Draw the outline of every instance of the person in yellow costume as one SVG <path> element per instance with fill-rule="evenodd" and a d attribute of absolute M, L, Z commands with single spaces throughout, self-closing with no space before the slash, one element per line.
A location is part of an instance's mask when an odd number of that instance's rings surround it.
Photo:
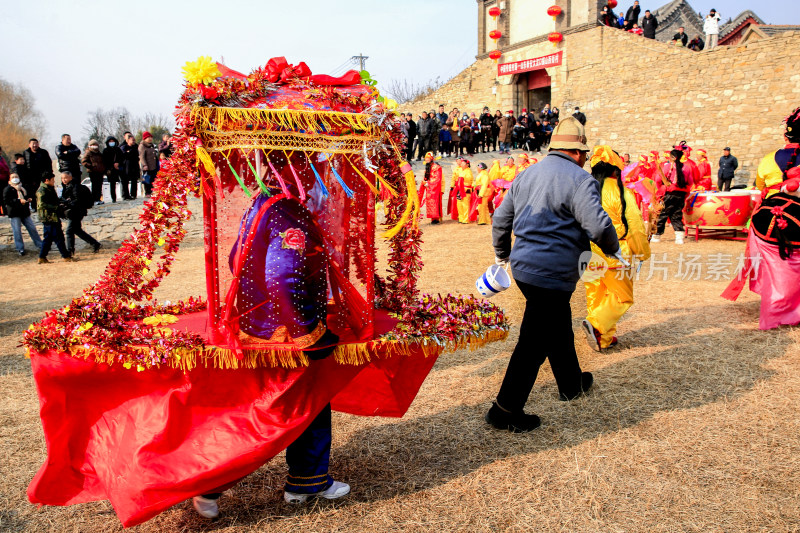
<path fill-rule="evenodd" d="M 458 161 L 458 168 L 454 171 L 451 186 L 454 193 L 453 214 L 457 213 L 457 218 L 460 223 L 465 224 L 469 223 L 469 217 L 471 200 L 473 189 L 473 176 L 469 160 L 463 158 Z"/>
<path fill-rule="evenodd" d="M 762 191 L 762 198 L 767 198 L 779 192 L 785 178 L 785 173 L 783 169 L 798 166 L 800 151 L 800 128 L 800 108 L 798 108 L 786 119 L 784 137 L 785 147 L 765 156 L 758 165 L 755 187 Z"/>
<path fill-rule="evenodd" d="M 493 201 L 496 210 L 501 204 L 511 185 L 517 174 L 517 168 L 513 157 L 508 157 L 504 166 L 498 168 L 499 171 L 496 179 L 492 177 L 492 183 L 496 191 Z"/>
<path fill-rule="evenodd" d="M 456 198 L 458 190 L 456 186 L 461 176 L 462 169 L 461 168 L 461 157 L 458 157 L 455 161 L 452 167 L 450 188 L 448 194 L 447 210 L 446 212 L 452 220 L 458 220 L 457 200 Z"/>
<path fill-rule="evenodd" d="M 634 194 L 624 186 L 621 176 L 624 164 L 620 156 L 607 145 L 598 145 L 593 151 L 590 162 L 592 174 L 601 184 L 602 205 L 615 227 L 619 241 L 621 254 L 632 264 L 634 259 L 645 260 L 650 257 L 650 248 L 642 216 L 637 206 Z M 617 345 L 616 324 L 634 302 L 633 293 L 633 269 L 622 264 L 617 259 L 606 257 L 599 248 L 592 244 L 592 252 L 603 258 L 608 268 L 600 278 L 589 280 L 584 274 L 588 314 L 582 325 L 589 344 L 596 352 Z"/>
<path fill-rule="evenodd" d="M 484 225 L 491 224 L 491 215 L 489 209 L 489 202 L 491 195 L 491 188 L 489 172 L 485 163 L 481 162 L 477 165 L 479 171 L 474 183 L 473 190 L 472 206 L 470 212 L 470 222 L 477 220 L 477 225 Z"/>
<path fill-rule="evenodd" d="M 520 174 L 532 164 L 529 158 L 528 154 L 523 152 L 519 157 L 519 163 L 517 167 L 516 175 Z"/>

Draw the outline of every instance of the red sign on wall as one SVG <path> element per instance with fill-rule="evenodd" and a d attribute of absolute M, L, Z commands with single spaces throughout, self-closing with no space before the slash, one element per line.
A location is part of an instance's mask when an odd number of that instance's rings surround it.
<path fill-rule="evenodd" d="M 498 75 L 508 75 L 538 70 L 548 67 L 558 66 L 562 64 L 563 50 L 555 53 L 533 59 L 529 59 L 513 62 L 498 64 Z"/>

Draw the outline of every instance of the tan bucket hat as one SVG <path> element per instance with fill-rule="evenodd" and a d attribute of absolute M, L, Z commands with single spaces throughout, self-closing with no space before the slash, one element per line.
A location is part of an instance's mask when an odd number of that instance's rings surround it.
<path fill-rule="evenodd" d="M 576 150 L 589 152 L 590 150 L 586 143 L 585 128 L 575 117 L 567 117 L 558 123 L 551 136 L 550 149 Z"/>

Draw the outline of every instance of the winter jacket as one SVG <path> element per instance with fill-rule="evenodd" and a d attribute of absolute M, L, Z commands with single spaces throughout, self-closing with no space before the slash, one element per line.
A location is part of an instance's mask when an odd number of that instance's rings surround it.
<path fill-rule="evenodd" d="M 498 140 L 501 142 L 506 143 L 510 143 L 512 139 L 513 128 L 515 124 L 515 118 L 508 116 L 504 116 L 498 120 L 499 131 Z"/>
<path fill-rule="evenodd" d="M 730 179 L 734 178 L 735 172 L 738 167 L 738 161 L 736 157 L 732 155 L 722 156 L 719 161 L 718 178 L 723 179 Z"/>
<path fill-rule="evenodd" d="M 116 138 L 110 135 L 106 140 L 106 148 L 102 151 L 103 162 L 109 178 L 116 179 L 123 169 L 124 163 L 124 157 Z M 108 144 L 112 141 L 117 144 L 113 147 Z M 119 168 L 114 167 L 116 163 Z"/>
<path fill-rule="evenodd" d="M 433 132 L 433 123 L 435 119 L 429 117 L 424 119 L 420 118 L 417 123 L 417 134 L 420 139 L 429 139 Z"/>
<path fill-rule="evenodd" d="M 6 215 L 11 218 L 19 218 L 23 219 L 31 215 L 28 203 L 22 203 L 19 201 L 21 192 L 16 189 L 13 185 L 7 185 L 3 191 L 3 204 Z M 24 198 L 28 199 L 28 191 L 25 190 Z"/>
<path fill-rule="evenodd" d="M 681 43 L 680 45 L 684 47 L 686 47 L 688 43 L 688 35 L 684 32 L 682 35 L 680 32 L 676 32 L 673 37 L 671 41 L 677 41 Z"/>
<path fill-rule="evenodd" d="M 579 260 L 582 253 L 590 250 L 590 242 L 594 242 L 608 257 L 620 250 L 615 227 L 602 206 L 599 183 L 568 156 L 558 152 L 550 152 L 540 163 L 531 166 L 516 177 L 505 199 L 493 215 L 492 234 L 496 257 L 510 260 L 514 279 L 539 287 L 572 292 L 581 274 Z M 516 238 L 512 250 L 511 241 L 512 231 Z"/>
<path fill-rule="evenodd" d="M 59 223 L 59 218 L 58 214 L 59 208 L 59 199 L 54 186 L 47 185 L 46 183 L 42 182 L 36 194 L 37 198 L 37 212 L 39 219 L 42 223 Z"/>
<path fill-rule="evenodd" d="M 94 151 L 90 148 L 82 155 L 81 162 L 90 174 L 105 174 L 106 170 L 105 164 L 103 160 L 103 156 L 99 149 Z"/>
<path fill-rule="evenodd" d="M 408 136 L 409 142 L 414 142 L 412 141 L 416 138 L 417 132 L 417 128 L 416 123 L 412 120 L 414 119 L 411 119 L 407 121 L 408 127 Z"/>
<path fill-rule="evenodd" d="M 631 6 L 627 11 L 625 17 L 626 24 L 626 28 L 629 29 L 632 27 L 633 23 L 638 23 L 640 13 L 641 9 L 640 6 Z"/>
<path fill-rule="evenodd" d="M 26 198 L 35 198 L 36 192 L 42 180 L 34 177 L 25 164 L 19 165 L 13 162 L 11 168 L 11 173 L 16 173 L 20 178 L 22 187 L 26 190 Z"/>
<path fill-rule="evenodd" d="M 642 18 L 640 25 L 643 31 L 643 36 L 646 38 L 655 39 L 656 30 L 658 26 L 658 22 L 655 16 L 651 14 L 649 18 L 646 16 Z"/>
<path fill-rule="evenodd" d="M 70 220 L 79 220 L 83 218 L 87 215 L 87 211 L 81 204 L 79 196 L 78 187 L 79 183 L 74 180 L 68 184 L 63 186 L 61 196 L 61 203 L 63 204 L 65 217 Z"/>
<path fill-rule="evenodd" d="M 60 143 L 56 148 L 56 155 L 58 159 L 59 171 L 63 172 L 67 171 L 71 173 L 74 178 L 79 180 L 81 175 L 81 150 L 73 144 L 66 146 Z"/>
<path fill-rule="evenodd" d="M 709 14 L 704 20 L 703 30 L 705 34 L 719 34 L 719 21 L 721 18 L 718 12 L 713 17 Z"/>
<path fill-rule="evenodd" d="M 488 133 L 490 132 L 494 122 L 494 118 L 492 114 L 488 113 L 482 113 L 479 118 L 481 129 Z"/>
<path fill-rule="evenodd" d="M 27 168 L 31 175 L 37 182 L 36 186 L 38 192 L 38 186 L 44 178 L 54 176 L 52 165 L 52 160 L 47 150 L 40 148 L 34 153 L 29 147 L 22 153 L 25 157 Z"/>
<path fill-rule="evenodd" d="M 173 150 L 173 146 L 171 141 L 162 140 L 158 145 L 158 150 L 159 154 L 162 153 L 166 154 L 167 158 L 171 157 Z"/>
<path fill-rule="evenodd" d="M 573 113 L 573 117 L 577 119 L 581 124 L 585 126 L 587 119 L 585 115 L 585 114 L 580 111 L 578 111 Z"/>
<path fill-rule="evenodd" d="M 139 162 L 142 172 L 152 172 L 157 170 L 158 157 L 155 145 L 151 142 L 144 141 L 138 146 Z"/>
<path fill-rule="evenodd" d="M 122 173 L 129 179 L 136 179 L 140 176 L 139 157 L 139 153 L 138 144 L 128 145 L 128 143 L 123 143 L 120 147 L 123 157 Z"/>

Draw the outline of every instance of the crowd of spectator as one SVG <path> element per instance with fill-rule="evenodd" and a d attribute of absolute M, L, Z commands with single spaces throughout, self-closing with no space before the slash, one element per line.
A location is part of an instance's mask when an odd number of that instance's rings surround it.
<path fill-rule="evenodd" d="M 603 25 L 621 29 L 625 31 L 651 39 L 655 39 L 658 22 L 657 17 L 649 10 L 645 10 L 643 18 L 639 18 L 641 11 L 639 1 L 635 0 L 632 6 L 628 8 L 624 15 L 621 9 L 619 15 L 615 14 L 612 8 L 607 4 L 602 8 L 598 20 Z M 720 16 L 715 9 L 711 9 L 709 13 L 705 18 L 703 30 L 705 35 L 705 40 L 699 35 L 695 35 L 690 41 L 688 36 L 685 32 L 685 27 L 680 27 L 678 32 L 674 34 L 671 43 L 678 46 L 687 48 L 694 51 L 700 51 L 706 48 L 710 51 L 717 46 L 718 41 Z"/>
<path fill-rule="evenodd" d="M 23 226 L 39 252 L 39 263 L 48 263 L 47 255 L 52 245 L 56 246 L 65 261 L 74 261 L 75 236 L 85 241 L 97 252 L 102 245 L 83 229 L 82 221 L 92 207 L 103 204 L 103 183 L 108 181 L 110 201 L 117 202 L 117 186 L 119 182 L 121 200 L 135 200 L 141 183 L 145 196 L 150 195 L 162 161 L 172 155 L 171 135 L 164 134 L 160 143 L 155 146 L 151 133 L 144 131 L 138 144 L 132 132 L 124 132 L 122 146 L 114 136 L 108 136 L 101 152 L 99 140 L 91 139 L 83 151 L 73 143 L 70 134 L 62 134 L 61 141 L 55 148 L 58 176 L 61 187 L 60 196 L 56 190 L 56 175 L 50 153 L 41 147 L 37 139 L 30 139 L 27 149 L 14 155 L 10 165 L 0 154 L 0 190 L 2 194 L 1 212 L 10 218 L 15 246 L 20 257 L 26 254 L 22 234 Z M 81 183 L 84 169 L 90 186 Z M 39 235 L 34 215 L 42 227 L 42 238 Z M 62 231 L 61 220 L 66 220 L 66 234 Z"/>
<path fill-rule="evenodd" d="M 401 113 L 402 127 L 405 137 L 404 154 L 407 160 L 421 161 L 425 153 L 430 152 L 441 157 L 454 157 L 498 150 L 500 154 L 509 154 L 511 149 L 523 149 L 533 152 L 541 151 L 548 146 L 554 127 L 558 124 L 561 113 L 559 109 L 547 104 L 538 112 L 524 108 L 516 115 L 513 110 L 508 110 L 504 113 L 499 109 L 492 113 L 487 105 L 480 114 L 462 112 L 456 107 L 447 113 L 444 105 L 439 105 L 438 110 L 423 111 L 415 121 L 412 113 Z M 586 124 L 586 116 L 575 106 L 573 114 L 582 124 Z"/>

